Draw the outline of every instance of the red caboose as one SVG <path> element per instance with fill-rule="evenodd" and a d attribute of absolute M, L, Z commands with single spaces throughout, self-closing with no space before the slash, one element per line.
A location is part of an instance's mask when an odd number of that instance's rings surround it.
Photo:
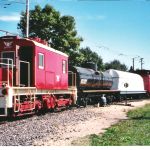
<path fill-rule="evenodd" d="M 56 50 L 50 47 L 43 41 L 38 38 L 34 39 L 23 39 L 16 36 L 6 36 L 0 38 L 0 88 L 1 92 L 0 97 L 4 103 L 0 102 L 0 115 L 5 116 L 9 114 L 17 115 L 24 113 L 28 113 L 41 110 L 54 108 L 60 106 L 66 106 L 71 105 L 72 101 L 71 97 L 74 97 L 74 93 L 76 93 L 76 89 L 68 89 L 68 57 L 66 54 Z"/>
<path fill-rule="evenodd" d="M 67 89 L 68 87 L 68 69 L 67 65 L 68 61 L 68 56 L 65 54 L 59 51 L 53 49 L 41 43 L 35 41 L 33 40 L 25 39 L 21 39 L 17 37 L 10 36 L 8 37 L 2 37 L 0 40 L 1 43 L 0 46 L 1 59 L 5 59 L 9 58 L 13 60 L 13 65 L 14 65 L 16 70 L 17 70 L 16 74 L 16 78 L 14 80 L 14 85 L 17 86 L 24 86 L 35 87 L 39 89 Z"/>

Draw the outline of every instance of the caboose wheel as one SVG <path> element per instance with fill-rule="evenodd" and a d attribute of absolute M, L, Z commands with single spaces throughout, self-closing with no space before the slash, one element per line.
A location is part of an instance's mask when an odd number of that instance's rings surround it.
<path fill-rule="evenodd" d="M 87 105 L 87 100 L 85 98 L 83 101 L 83 106 L 86 107 Z"/>
<path fill-rule="evenodd" d="M 41 110 L 37 109 L 35 109 L 35 114 L 39 116 L 40 115 L 42 114 Z"/>
<path fill-rule="evenodd" d="M 7 111 L 8 115 L 7 113 L 7 119 L 11 121 L 12 121 L 15 116 L 14 111 L 13 113 L 13 109 L 8 109 L 8 113 Z"/>

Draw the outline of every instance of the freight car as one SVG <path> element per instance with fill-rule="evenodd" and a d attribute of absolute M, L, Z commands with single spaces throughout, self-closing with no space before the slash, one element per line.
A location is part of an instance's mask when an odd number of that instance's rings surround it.
<path fill-rule="evenodd" d="M 150 95 L 150 70 L 135 70 L 137 71 L 132 71 L 137 74 L 138 74 L 143 78 L 144 84 L 144 88 L 147 93 L 148 98 Z"/>
<path fill-rule="evenodd" d="M 86 68 L 74 66 L 69 68 L 70 71 L 76 74 L 76 85 L 78 93 L 78 97 L 77 101 L 78 105 L 82 105 L 85 106 L 89 103 L 97 103 L 102 98 L 100 98 L 102 95 L 107 93 L 107 95 L 108 95 L 113 92 L 118 92 L 114 90 L 110 90 L 110 89 L 112 85 L 112 79 L 111 75 L 110 75 L 106 72 L 98 72 L 95 65 L 91 63 L 87 63 L 86 66 Z M 72 80 L 70 79 L 69 79 L 70 81 Z"/>
<path fill-rule="evenodd" d="M 144 85 L 143 80 L 141 76 L 135 73 L 126 72 L 122 71 L 114 70 L 115 69 L 112 69 L 105 71 L 112 76 L 113 83 L 111 89 L 109 90 L 116 90 L 120 91 L 118 93 L 117 99 L 124 99 L 128 98 L 132 99 L 145 97 L 146 92 L 144 88 Z"/>

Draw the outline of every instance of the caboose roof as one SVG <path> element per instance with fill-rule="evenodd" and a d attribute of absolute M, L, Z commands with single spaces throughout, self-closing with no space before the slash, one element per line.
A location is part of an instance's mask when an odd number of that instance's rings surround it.
<path fill-rule="evenodd" d="M 60 51 L 56 50 L 55 49 L 43 44 L 30 39 L 25 38 L 25 40 L 31 41 L 34 45 L 42 48 L 46 50 L 51 51 L 58 54 L 62 55 L 66 57 L 68 57 L 68 55 Z"/>

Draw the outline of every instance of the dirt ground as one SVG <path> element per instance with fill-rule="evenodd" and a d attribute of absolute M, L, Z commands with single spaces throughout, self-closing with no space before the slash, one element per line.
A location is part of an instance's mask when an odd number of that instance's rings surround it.
<path fill-rule="evenodd" d="M 125 106 L 124 103 L 117 104 L 104 107 L 92 107 L 88 110 L 91 112 L 97 113 L 101 114 L 101 115 L 94 117 L 93 117 L 87 121 L 84 121 L 72 126 L 67 126 L 64 131 L 61 130 L 60 138 L 56 140 L 50 139 L 49 140 L 47 136 L 47 142 L 43 143 L 42 144 L 42 145 L 53 146 L 63 146 L 82 145 L 86 145 L 88 138 L 86 139 L 87 136 L 91 134 L 97 134 L 104 133 L 106 128 L 107 128 L 121 120 L 126 119 L 127 119 L 126 112 L 130 111 L 129 110 L 144 106 L 144 105 L 149 103 L 150 105 L 150 100 L 139 100 L 141 101 L 136 101 L 130 102 L 131 106 Z M 40 145 L 41 145 L 39 140 L 38 143 L 36 141 L 35 145 Z"/>

